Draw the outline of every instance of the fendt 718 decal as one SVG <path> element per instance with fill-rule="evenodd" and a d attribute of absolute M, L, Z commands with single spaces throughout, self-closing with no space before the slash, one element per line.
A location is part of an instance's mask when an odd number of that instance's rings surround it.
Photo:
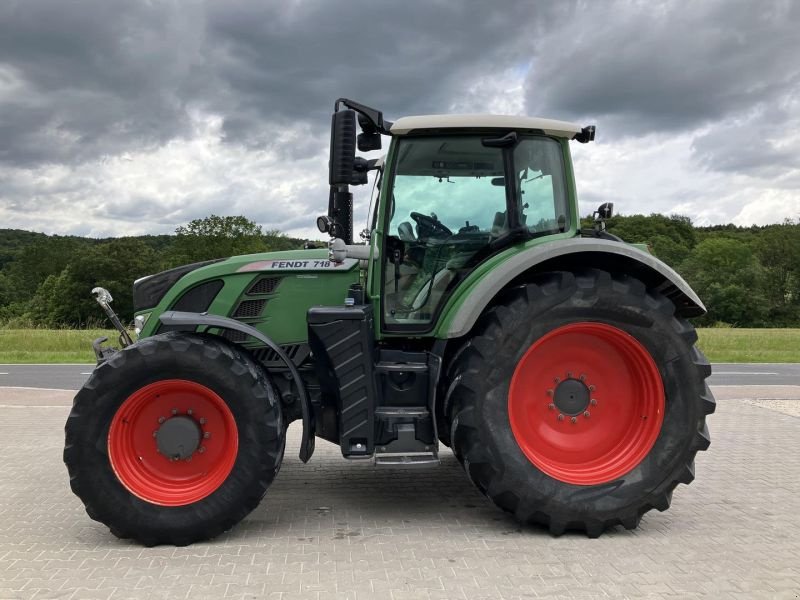
<path fill-rule="evenodd" d="M 290 260 L 292 259 L 258 261 L 244 265 L 238 269 L 238 272 L 267 271 L 275 270 L 288 271 L 302 271 L 331 270 L 346 271 L 353 267 L 357 263 L 357 259 L 349 259 L 349 258 L 340 263 L 325 259 Z"/>

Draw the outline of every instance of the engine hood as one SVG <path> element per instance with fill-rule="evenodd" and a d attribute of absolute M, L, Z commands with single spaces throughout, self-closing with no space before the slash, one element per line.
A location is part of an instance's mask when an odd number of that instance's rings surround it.
<path fill-rule="evenodd" d="M 350 285 L 359 281 L 358 259 L 347 259 L 342 264 L 329 261 L 327 249 L 313 249 L 262 253 L 232 257 L 207 264 L 195 265 L 183 274 L 171 273 L 178 278 L 163 284 L 168 288 L 155 304 L 151 302 L 138 308 L 137 313 L 146 324 L 142 329 L 140 338 L 169 330 L 158 324 L 158 315 L 168 310 L 213 314 L 232 318 L 254 326 L 279 344 L 305 342 L 307 336 L 306 325 L 306 312 L 313 306 L 335 306 L 343 304 Z M 153 276 L 157 281 L 163 274 Z"/>

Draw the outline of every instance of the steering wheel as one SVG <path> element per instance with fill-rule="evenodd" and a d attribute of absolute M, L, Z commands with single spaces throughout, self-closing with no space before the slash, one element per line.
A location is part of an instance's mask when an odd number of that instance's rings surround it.
<path fill-rule="evenodd" d="M 449 237 L 453 235 L 452 231 L 438 220 L 437 218 L 417 212 L 411 212 L 410 217 L 417 223 L 417 233 L 419 239 L 425 239 L 431 237 Z"/>

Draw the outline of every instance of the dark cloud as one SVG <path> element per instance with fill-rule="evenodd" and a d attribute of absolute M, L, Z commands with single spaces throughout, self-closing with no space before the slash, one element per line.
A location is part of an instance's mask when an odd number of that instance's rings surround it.
<path fill-rule="evenodd" d="M 721 122 L 695 138 L 692 145 L 692 154 L 702 166 L 710 170 L 734 174 L 744 174 L 755 177 L 774 179 L 792 178 L 796 184 L 800 161 L 800 137 L 786 134 L 800 130 L 800 98 L 796 97 L 751 111 L 745 118 Z"/>
<path fill-rule="evenodd" d="M 0 221 L 50 231 L 104 233 L 169 231 L 193 218 L 215 214 L 246 214 L 266 227 L 313 228 L 313 217 L 327 205 L 325 158 L 330 113 L 336 97 L 347 96 L 382 109 L 390 119 L 405 115 L 450 112 L 517 111 L 598 124 L 598 144 L 586 148 L 584 208 L 621 193 L 611 174 L 632 155 L 680 138 L 680 144 L 669 143 L 670 156 L 637 163 L 639 176 L 624 175 L 627 198 L 638 199 L 656 178 L 664 189 L 657 204 L 639 209 L 631 199 L 627 211 L 706 205 L 731 188 L 718 180 L 733 174 L 748 174 L 756 187 L 746 193 L 749 202 L 780 187 L 786 193 L 798 187 L 800 67 L 800 3 L 791 1 L 617 2 L 518 0 L 494 4 L 470 0 L 436 0 L 400 2 L 297 0 L 205 0 L 131 2 L 123 0 L 7 0 L 0 4 Z M 666 164 L 681 172 L 698 199 L 691 205 L 672 184 L 681 178 L 657 172 Z M 360 220 L 368 202 L 368 189 L 355 192 Z M 719 187 L 708 192 L 691 171 L 701 171 Z M 737 198 L 738 207 L 713 209 L 734 217 L 744 201 Z"/>
<path fill-rule="evenodd" d="M 0 80 L 13 89 L 13 94 L 0 94 L 0 160 L 8 164 L 31 165 L 47 162 L 74 163 L 106 154 L 116 154 L 127 149 L 162 144 L 176 136 L 189 133 L 184 99 L 176 93 L 181 80 L 189 70 L 191 48 L 185 41 L 186 23 L 178 7 L 134 2 L 8 2 L 0 7 Z"/>
<path fill-rule="evenodd" d="M 520 24 L 545 17 L 521 0 L 490 12 L 484 3 L 450 1 L 407 3 L 346 2 L 267 2 L 147 3 L 133 2 L 39 0 L 6 4 L 0 10 L 0 71 L 20 89 L 0 103 L 0 160 L 8 164 L 76 163 L 99 156 L 160 145 L 171 139 L 191 135 L 191 110 L 196 109 L 222 116 L 225 140 L 252 148 L 268 148 L 281 131 L 299 123 L 310 124 L 315 134 L 325 129 L 334 100 L 343 94 L 383 108 L 389 114 L 446 111 L 447 103 L 475 76 L 518 58 L 528 41 Z"/>
<path fill-rule="evenodd" d="M 723 120 L 787 95 L 800 93 L 800 3 L 788 1 L 708 0 L 701 2 L 616 2 L 584 3 L 565 9 L 551 33 L 537 40 L 535 59 L 527 84 L 528 111 L 562 115 L 566 118 L 599 121 L 598 135 L 641 135 L 649 132 L 686 131 Z"/>

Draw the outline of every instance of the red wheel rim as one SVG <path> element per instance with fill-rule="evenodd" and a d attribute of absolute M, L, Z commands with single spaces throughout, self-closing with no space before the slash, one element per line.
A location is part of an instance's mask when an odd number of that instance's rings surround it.
<path fill-rule="evenodd" d="M 661 430 L 664 412 L 664 393 L 662 380 L 652 356 L 635 338 L 621 329 L 603 323 L 583 322 L 559 327 L 536 341 L 526 352 L 515 369 L 509 391 L 509 418 L 514 437 L 522 451 L 533 464 L 548 475 L 563 482 L 582 485 L 595 485 L 615 480 L 634 469 L 651 450 Z"/>
<path fill-rule="evenodd" d="M 196 382 L 174 379 L 158 381 L 142 387 L 124 401 L 114 416 L 108 434 L 108 452 L 111 465 L 120 482 L 134 495 L 150 503 L 166 506 L 182 506 L 201 500 L 219 488 L 231 472 L 238 452 L 238 433 L 234 417 L 224 400 L 212 390 Z M 186 423 L 194 422 L 198 430 L 199 444 L 186 458 L 177 459 L 160 454 L 156 436 L 166 422 L 178 416 Z"/>

